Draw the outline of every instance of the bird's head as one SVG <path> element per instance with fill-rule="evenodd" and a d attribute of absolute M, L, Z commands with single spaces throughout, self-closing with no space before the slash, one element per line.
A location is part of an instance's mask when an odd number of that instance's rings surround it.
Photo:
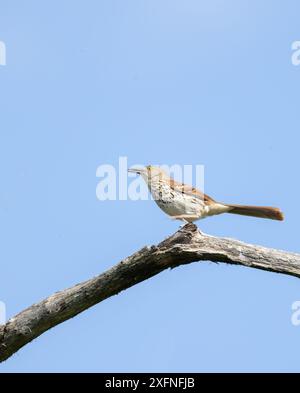
<path fill-rule="evenodd" d="M 128 172 L 133 173 L 135 173 L 142 176 L 145 181 L 148 182 L 159 180 L 166 177 L 167 176 L 165 172 L 160 168 L 155 166 L 148 165 L 148 166 L 140 168 L 132 168 L 128 169 Z"/>

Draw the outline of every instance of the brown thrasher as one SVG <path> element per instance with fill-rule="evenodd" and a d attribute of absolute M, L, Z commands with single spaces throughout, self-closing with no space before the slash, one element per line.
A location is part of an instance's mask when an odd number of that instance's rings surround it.
<path fill-rule="evenodd" d="M 195 188 L 185 184 L 176 182 L 165 173 L 161 168 L 150 165 L 140 169 L 132 168 L 127 171 L 141 175 L 146 182 L 151 193 L 154 199 L 160 208 L 173 219 L 177 219 L 186 222 L 193 222 L 206 217 L 223 213 L 229 213 L 257 217 L 283 221 L 284 217 L 280 209 L 273 207 L 264 207 L 227 204 L 218 202 Z"/>

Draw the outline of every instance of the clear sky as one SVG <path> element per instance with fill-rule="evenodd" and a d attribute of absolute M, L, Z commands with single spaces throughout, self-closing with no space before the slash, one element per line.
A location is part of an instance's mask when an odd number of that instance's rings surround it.
<path fill-rule="evenodd" d="M 6 303 L 8 317 L 51 294 L 102 272 L 143 246 L 157 243 L 177 229 L 180 223 L 169 220 L 152 201 L 99 201 L 96 197 L 96 168 L 102 164 L 117 165 L 120 156 L 128 156 L 128 164 L 201 164 L 205 166 L 205 191 L 216 199 L 229 202 L 280 206 L 287 219 L 283 223 L 252 218 L 226 215 L 206 219 L 197 223 L 204 232 L 291 251 L 299 251 L 299 112 L 300 68 L 291 64 L 291 44 L 300 38 L 299 1 L 259 0 L 182 0 L 22 1 L 0 0 L 0 40 L 6 44 L 7 66 L 0 66 L 0 257 L 1 271 L 0 300 Z M 291 324 L 291 304 L 300 298 L 300 280 L 295 278 L 252 269 L 205 262 L 181 267 L 161 274 L 111 298 L 41 336 L 0 366 L 2 371 L 300 371 L 300 328 Z"/>

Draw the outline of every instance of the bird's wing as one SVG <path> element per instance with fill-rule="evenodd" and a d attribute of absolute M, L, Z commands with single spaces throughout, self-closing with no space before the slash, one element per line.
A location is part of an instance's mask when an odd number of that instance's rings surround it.
<path fill-rule="evenodd" d="M 174 191 L 183 193 L 189 195 L 193 196 L 202 200 L 206 203 L 211 204 L 215 202 L 215 200 L 207 195 L 196 189 L 196 188 L 186 184 L 177 182 L 175 180 L 171 179 L 170 180 L 170 186 Z"/>

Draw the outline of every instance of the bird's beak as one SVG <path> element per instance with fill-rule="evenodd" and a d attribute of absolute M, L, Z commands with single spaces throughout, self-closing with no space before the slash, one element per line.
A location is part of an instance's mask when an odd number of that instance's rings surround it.
<path fill-rule="evenodd" d="M 145 172 L 145 169 L 143 168 L 129 168 L 128 171 L 130 173 L 135 173 L 139 175 L 140 175 L 140 174 Z"/>

